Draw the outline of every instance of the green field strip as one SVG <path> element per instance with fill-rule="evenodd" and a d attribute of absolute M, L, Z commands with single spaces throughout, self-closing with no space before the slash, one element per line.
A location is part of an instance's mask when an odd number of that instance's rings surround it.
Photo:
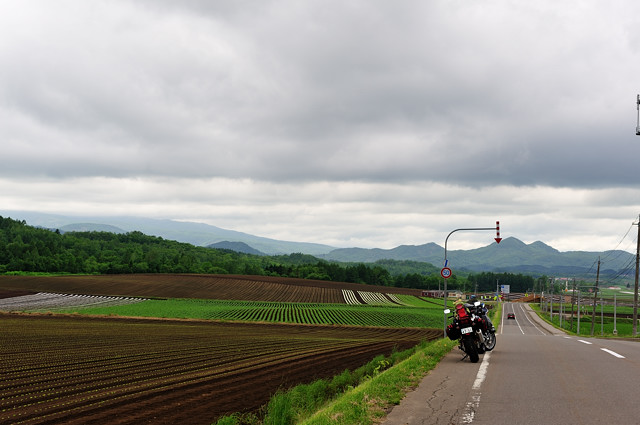
<path fill-rule="evenodd" d="M 241 301 L 178 299 L 160 300 L 149 300 L 134 304 L 101 308 L 75 309 L 71 311 L 86 314 L 93 314 L 152 317 L 206 319 L 215 320 L 249 321 L 278 323 L 329 324 L 369 326 L 416 327 L 427 327 L 438 326 L 441 319 L 441 307 L 423 301 L 416 297 L 407 295 L 397 295 L 398 299 L 408 305 L 399 305 L 389 302 L 385 305 L 362 305 L 311 303 L 296 303 Z M 369 300 L 379 299 L 373 297 Z"/>

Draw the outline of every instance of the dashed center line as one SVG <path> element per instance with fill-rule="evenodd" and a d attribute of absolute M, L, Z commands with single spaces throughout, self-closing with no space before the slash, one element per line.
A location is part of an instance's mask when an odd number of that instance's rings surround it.
<path fill-rule="evenodd" d="M 605 348 L 599 348 L 603 351 L 615 357 L 623 359 L 626 357 L 609 349 Z M 578 341 L 585 344 L 590 345 L 594 345 L 591 342 L 579 339 Z M 565 337 L 565 338 L 569 338 L 570 339 L 569 337 Z"/>

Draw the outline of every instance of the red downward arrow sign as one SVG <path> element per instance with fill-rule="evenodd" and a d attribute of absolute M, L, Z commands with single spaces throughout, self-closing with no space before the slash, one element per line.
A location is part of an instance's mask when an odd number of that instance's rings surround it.
<path fill-rule="evenodd" d="M 500 234 L 499 221 L 496 221 L 496 234 L 497 234 L 496 238 L 494 238 L 497 244 L 499 244 L 501 242 L 502 238 L 501 239 Z"/>

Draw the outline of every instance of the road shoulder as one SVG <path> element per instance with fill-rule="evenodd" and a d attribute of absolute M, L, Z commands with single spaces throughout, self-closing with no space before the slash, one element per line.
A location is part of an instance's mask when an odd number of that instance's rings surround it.
<path fill-rule="evenodd" d="M 457 423 L 457 419 L 463 414 L 468 398 L 468 391 L 460 391 L 461 388 L 471 388 L 481 363 L 472 364 L 467 360 L 461 361 L 463 353 L 455 346 L 421 382 L 417 388 L 406 395 L 398 405 L 393 408 L 384 420 L 383 425 L 433 425 Z"/>
<path fill-rule="evenodd" d="M 537 326 L 548 334 L 556 336 L 562 336 L 567 335 L 567 333 L 553 326 L 540 317 L 530 306 L 528 303 L 523 303 L 523 307 L 527 312 L 528 316 L 535 324 Z"/>

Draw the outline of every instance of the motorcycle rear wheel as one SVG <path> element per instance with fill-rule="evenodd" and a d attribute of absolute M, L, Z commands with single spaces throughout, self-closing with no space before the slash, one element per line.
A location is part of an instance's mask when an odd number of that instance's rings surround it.
<path fill-rule="evenodd" d="M 470 338 L 466 338 L 463 340 L 464 350 L 465 352 L 469 357 L 471 363 L 477 363 L 479 360 L 479 356 L 476 347 L 475 342 Z"/>

